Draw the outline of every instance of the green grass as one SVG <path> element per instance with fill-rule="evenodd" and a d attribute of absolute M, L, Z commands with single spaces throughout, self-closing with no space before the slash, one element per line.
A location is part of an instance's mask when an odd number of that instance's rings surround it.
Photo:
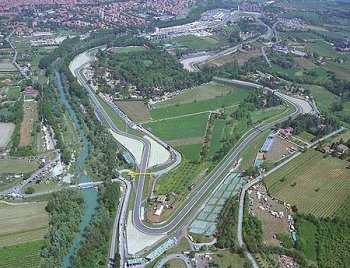
<path fill-rule="evenodd" d="M 298 218 L 297 221 L 297 240 L 300 240 L 302 247 L 301 245 L 301 250 L 309 260 L 316 261 L 317 259 L 316 245 L 317 239 L 316 235 L 317 233 L 317 226 L 316 226 L 311 222 L 307 220 L 302 218 Z"/>
<path fill-rule="evenodd" d="M 155 104 L 154 107 L 159 108 L 167 106 L 170 106 L 178 104 L 191 103 L 195 100 L 199 101 L 206 100 L 221 96 L 221 95 L 225 95 L 231 92 L 231 91 L 242 90 L 241 88 L 234 87 L 230 85 L 222 83 L 214 82 L 210 82 L 187 90 L 182 91 L 181 93 L 174 96 L 166 100 Z"/>
<path fill-rule="evenodd" d="M 248 91 L 243 89 L 237 89 L 230 93 L 223 96 L 219 96 L 211 99 L 200 101 L 196 101 L 192 99 L 192 103 L 186 103 L 159 108 L 152 109 L 150 112 L 153 119 L 156 120 L 161 119 L 178 116 L 206 111 L 210 111 L 215 110 L 219 108 L 228 106 L 237 105 L 245 99 L 248 95 Z"/>
<path fill-rule="evenodd" d="M 182 47 L 186 48 L 190 50 L 204 50 L 209 49 L 216 48 L 223 44 L 225 42 L 220 42 L 212 38 L 204 37 L 198 37 L 190 35 L 186 36 L 184 36 L 173 38 L 172 43 L 180 45 Z"/>
<path fill-rule="evenodd" d="M 192 144 L 188 145 L 184 145 L 176 146 L 175 149 L 181 153 L 186 160 L 191 161 L 199 161 L 200 157 L 200 153 L 202 146 L 202 144 Z"/>
<path fill-rule="evenodd" d="M 302 131 L 302 132 L 298 134 L 298 136 L 306 141 L 311 142 L 315 136 L 312 134 L 305 131 Z"/>
<path fill-rule="evenodd" d="M 205 134 L 206 127 L 209 113 L 202 113 L 204 114 L 199 114 L 181 118 L 172 119 L 148 123 L 142 125 L 145 127 L 151 129 L 154 134 L 165 140 L 171 140 L 188 138 L 193 137 L 203 137 Z"/>
<path fill-rule="evenodd" d="M 163 176 L 159 179 L 157 183 L 155 188 L 157 194 L 167 194 L 173 192 L 179 195 L 186 195 L 189 191 L 188 187 L 192 184 L 200 172 L 204 167 L 204 163 L 200 164 L 200 165 L 188 162 L 189 161 L 183 161 L 178 168 Z"/>
<path fill-rule="evenodd" d="M 260 134 L 257 139 L 250 143 L 243 152 L 241 156 L 243 158 L 238 169 L 241 171 L 243 171 L 252 166 L 253 166 L 256 156 L 256 155 L 259 151 L 264 143 L 266 139 L 269 135 L 270 134 L 270 130 Z"/>
<path fill-rule="evenodd" d="M 26 268 L 37 268 L 40 263 L 40 254 L 42 243 L 42 241 L 35 241 L 11 246 L 8 247 L 0 248 L 0 267 L 5 268 L 19 268 L 17 267 Z"/>
<path fill-rule="evenodd" d="M 243 264 L 247 261 L 238 254 L 230 253 L 232 252 L 228 252 L 224 251 L 226 252 L 222 252 L 212 255 L 214 264 L 215 263 L 219 265 L 217 267 L 223 268 L 234 267 L 240 268 L 247 267 Z"/>
<path fill-rule="evenodd" d="M 315 99 L 317 106 L 321 112 L 329 112 L 331 106 L 333 102 L 336 97 L 336 95 L 335 95 L 324 88 L 324 87 L 312 85 L 301 85 L 305 88 L 310 90 L 312 94 L 312 95 Z"/>
<path fill-rule="evenodd" d="M 315 53 L 321 56 L 332 58 L 337 58 L 341 56 L 341 54 L 336 51 L 333 47 L 332 45 L 323 41 L 314 41 L 316 42 L 309 43 L 305 45 L 306 50 L 310 52 Z"/>
<path fill-rule="evenodd" d="M 222 120 L 215 120 L 214 122 L 214 126 L 211 138 L 211 142 L 209 150 L 209 156 L 212 157 L 214 156 L 216 152 L 220 149 L 221 145 L 221 143 L 220 141 L 222 137 L 224 130 L 224 129 L 226 126 L 226 121 Z"/>
<path fill-rule="evenodd" d="M 12 87 L 8 87 L 8 89 L 6 93 L 7 97 L 11 100 L 17 100 L 20 96 L 21 90 L 20 86 L 10 86 Z"/>
<path fill-rule="evenodd" d="M 26 159 L 0 159 L 0 174 L 10 174 L 23 173 L 27 173 L 32 172 L 39 168 L 39 163 L 35 160 L 29 161 Z"/>
<path fill-rule="evenodd" d="M 272 174 L 265 179 L 269 194 L 273 197 L 297 206 L 299 212 L 307 214 L 309 213 L 317 217 L 332 217 L 337 210 L 344 204 L 350 194 L 350 170 L 346 168 L 349 165 L 347 161 L 330 156 L 325 159 L 323 154 L 312 149 L 307 150 L 307 151 L 291 161 L 277 171 Z"/>
<path fill-rule="evenodd" d="M 120 54 L 125 53 L 136 52 L 145 50 L 145 48 L 144 47 L 140 47 L 136 46 L 137 47 L 119 47 L 115 49 L 114 50 L 115 53 Z"/>

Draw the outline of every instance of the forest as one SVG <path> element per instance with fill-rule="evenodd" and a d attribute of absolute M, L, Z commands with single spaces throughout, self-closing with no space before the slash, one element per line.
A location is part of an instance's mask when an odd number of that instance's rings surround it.
<path fill-rule="evenodd" d="M 175 56 L 171 56 L 164 51 L 154 47 L 149 47 L 147 50 L 130 53 L 111 54 L 107 57 L 104 52 L 98 55 L 97 68 L 106 68 L 110 70 L 112 74 L 112 78 L 120 81 L 120 85 L 125 85 L 125 83 L 136 86 L 137 89 L 145 96 L 156 93 L 158 90 L 170 92 L 172 91 L 181 90 L 210 81 L 212 77 L 200 72 L 198 73 L 191 73 L 184 69 L 182 65 Z"/>
<path fill-rule="evenodd" d="M 84 205 L 84 200 L 81 193 L 75 190 L 67 189 L 53 194 L 50 199 L 45 209 L 50 215 L 49 227 L 50 231 L 45 240 L 42 249 L 41 255 L 43 259 L 43 267 L 59 267 L 64 257 L 67 253 L 69 247 L 78 231 L 79 225 L 83 215 Z"/>

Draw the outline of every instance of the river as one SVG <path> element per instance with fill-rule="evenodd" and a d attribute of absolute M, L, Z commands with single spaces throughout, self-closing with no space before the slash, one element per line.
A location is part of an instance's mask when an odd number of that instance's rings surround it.
<path fill-rule="evenodd" d="M 88 156 L 89 152 L 89 143 L 85 133 L 80 123 L 74 110 L 71 106 L 66 96 L 62 82 L 61 76 L 58 71 L 55 70 L 56 79 L 60 98 L 69 113 L 70 118 L 76 129 L 82 142 L 82 147 L 77 157 L 76 164 L 76 172 L 79 183 L 93 181 L 90 177 L 86 175 L 83 168 Z M 83 234 L 85 229 L 89 224 L 94 214 L 98 204 L 97 199 L 97 191 L 93 188 L 82 190 L 82 192 L 85 202 L 85 208 L 83 217 L 79 227 L 79 232 L 74 239 L 72 245 L 71 245 L 67 254 L 64 259 L 61 267 L 66 268 L 71 267 L 71 261 L 77 250 L 82 239 Z"/>

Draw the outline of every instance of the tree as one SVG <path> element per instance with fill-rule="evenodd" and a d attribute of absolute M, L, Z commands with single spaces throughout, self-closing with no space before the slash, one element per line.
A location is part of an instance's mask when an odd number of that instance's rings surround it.
<path fill-rule="evenodd" d="M 31 186 L 30 186 L 26 188 L 24 192 L 26 193 L 24 194 L 30 194 L 28 195 L 35 193 L 35 189 Z"/>

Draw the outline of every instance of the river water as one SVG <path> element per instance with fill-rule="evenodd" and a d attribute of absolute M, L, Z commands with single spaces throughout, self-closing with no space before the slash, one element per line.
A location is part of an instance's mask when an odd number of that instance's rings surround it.
<path fill-rule="evenodd" d="M 71 106 L 68 100 L 64 90 L 62 82 L 61 75 L 55 70 L 56 79 L 61 101 L 64 105 L 69 113 L 70 118 L 76 129 L 82 142 L 82 147 L 77 157 L 76 164 L 76 172 L 79 183 L 93 181 L 90 177 L 86 175 L 83 168 L 88 156 L 89 152 L 89 145 L 88 140 L 84 131 L 79 121 L 75 112 Z M 71 261 L 77 250 L 82 239 L 83 234 L 85 229 L 89 224 L 94 214 L 98 204 L 97 199 L 97 191 L 92 188 L 81 191 L 83 195 L 85 202 L 85 208 L 83 217 L 79 227 L 79 232 L 74 239 L 72 244 L 67 254 L 64 259 L 61 267 L 66 268 L 71 267 Z"/>

